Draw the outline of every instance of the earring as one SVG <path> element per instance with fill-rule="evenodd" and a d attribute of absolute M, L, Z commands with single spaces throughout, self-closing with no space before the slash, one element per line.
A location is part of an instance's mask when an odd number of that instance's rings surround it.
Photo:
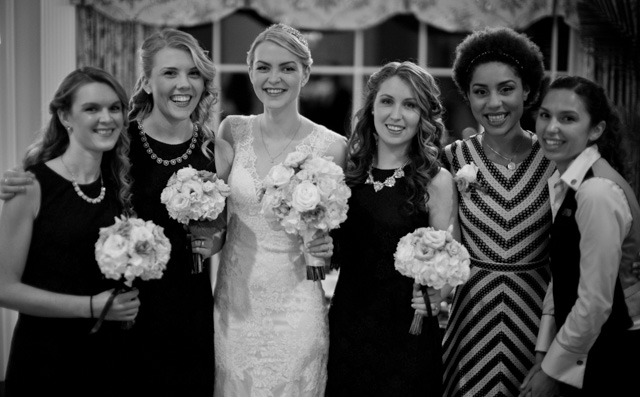
<path fill-rule="evenodd" d="M 72 127 L 70 126 L 65 126 L 65 127 L 70 134 L 72 131 Z"/>

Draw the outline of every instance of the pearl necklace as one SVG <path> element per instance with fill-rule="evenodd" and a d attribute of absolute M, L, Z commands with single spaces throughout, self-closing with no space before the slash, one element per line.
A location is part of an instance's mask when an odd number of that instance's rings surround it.
<path fill-rule="evenodd" d="M 405 175 L 403 168 L 411 161 L 407 159 L 399 168 L 395 169 L 393 175 L 387 178 L 386 178 L 384 182 L 379 182 L 374 180 L 372 173 L 373 163 L 369 168 L 367 181 L 366 179 L 365 184 L 373 184 L 374 191 L 377 192 L 385 187 L 393 187 L 395 184 L 397 179 L 404 177 Z"/>
<path fill-rule="evenodd" d="M 156 161 L 159 164 L 166 166 L 170 165 L 175 165 L 182 162 L 187 160 L 192 153 L 196 145 L 198 136 L 198 128 L 197 124 L 193 123 L 193 135 L 189 147 L 183 155 L 171 160 L 165 160 L 156 155 L 151 148 L 147 140 L 146 135 L 144 131 L 142 123 L 138 120 L 138 126 L 139 132 L 143 146 L 152 159 Z"/>
<path fill-rule="evenodd" d="M 101 190 L 99 196 L 96 198 L 91 198 L 85 195 L 81 190 L 76 180 L 76 177 L 65 163 L 62 155 L 60 158 L 61 162 L 67 171 L 70 175 L 72 180 L 71 182 L 74 189 L 77 195 L 81 198 L 87 202 L 91 204 L 97 204 L 101 202 L 105 197 L 106 189 L 103 182 L 102 174 L 100 174 Z"/>

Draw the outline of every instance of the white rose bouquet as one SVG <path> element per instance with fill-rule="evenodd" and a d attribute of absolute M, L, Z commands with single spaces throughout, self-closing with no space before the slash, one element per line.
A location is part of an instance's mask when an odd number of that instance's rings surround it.
<path fill-rule="evenodd" d="M 343 169 L 327 158 L 295 151 L 289 154 L 283 162 L 272 167 L 265 179 L 263 186 L 262 213 L 273 229 L 284 229 L 287 233 L 300 235 L 305 243 L 304 254 L 307 267 L 307 279 L 317 281 L 325 278 L 324 260 L 310 255 L 306 250 L 306 243 L 312 239 L 317 231 L 328 231 L 336 228 L 345 221 L 348 207 L 347 201 L 352 192 L 345 183 Z"/>
<path fill-rule="evenodd" d="M 469 162 L 471 163 L 466 164 L 457 171 L 454 180 L 456 182 L 457 188 L 462 196 L 469 197 L 474 189 L 481 192 L 486 194 L 486 188 L 482 184 L 477 181 L 477 176 L 478 168 L 474 162 Z"/>
<path fill-rule="evenodd" d="M 417 284 L 434 288 L 439 290 L 446 284 L 454 287 L 467 281 L 470 273 L 470 256 L 466 248 L 452 237 L 452 225 L 446 230 L 436 230 L 431 227 L 419 228 L 400 239 L 394 257 L 394 267 L 403 275 L 413 278 Z M 422 323 L 422 316 L 416 312 L 409 332 L 417 336 L 421 333 Z M 423 291 L 428 312 L 431 316 L 431 307 L 426 291 Z"/>
<path fill-rule="evenodd" d="M 215 228 L 212 223 L 225 208 L 226 200 L 230 192 L 229 186 L 214 173 L 204 170 L 197 170 L 189 166 L 179 170 L 171 176 L 161 194 L 160 200 L 166 207 L 170 217 L 185 225 L 185 227 L 192 235 L 197 237 L 212 236 Z M 193 254 L 193 266 L 192 273 L 197 274 L 203 271 L 201 254 Z"/>
<path fill-rule="evenodd" d="M 130 218 L 123 216 L 115 218 L 115 223 L 108 227 L 100 228 L 99 237 L 95 245 L 95 258 L 102 273 L 108 278 L 119 281 L 123 284 L 114 290 L 106 304 L 92 332 L 97 332 L 116 295 L 131 289 L 132 283 L 135 278 L 145 280 L 161 278 L 170 257 L 171 245 L 169 240 L 164 234 L 164 229 L 150 221 L 145 221 L 138 218 Z M 123 328 L 130 328 L 132 323 L 123 323 Z"/>

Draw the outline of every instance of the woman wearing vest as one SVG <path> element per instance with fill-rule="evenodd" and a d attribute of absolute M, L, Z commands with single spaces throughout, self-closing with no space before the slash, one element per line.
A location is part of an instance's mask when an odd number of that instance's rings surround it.
<path fill-rule="evenodd" d="M 640 283 L 631 269 L 640 251 L 640 207 L 630 186 L 621 175 L 623 157 L 618 136 L 620 123 L 601 87 L 582 77 L 560 77 L 552 83 L 541 104 L 536 126 L 537 134 L 546 157 L 556 163 L 557 170 L 548 181 L 554 222 L 550 233 L 550 250 L 552 281 L 547 292 L 537 345 L 537 362 L 523 383 L 521 396 L 629 396 L 638 393 L 637 377 L 640 373 L 640 362 L 637 356 L 640 351 Z"/>

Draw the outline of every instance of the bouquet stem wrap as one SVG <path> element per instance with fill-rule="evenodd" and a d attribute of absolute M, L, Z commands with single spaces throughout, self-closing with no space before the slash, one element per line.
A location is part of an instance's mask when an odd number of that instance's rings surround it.
<path fill-rule="evenodd" d="M 416 311 L 415 311 L 413 320 L 410 329 L 410 334 L 415 335 L 420 335 L 422 330 L 423 316 Z M 427 290 L 427 286 L 421 286 L 421 290 L 423 293 L 423 298 L 425 302 L 426 308 L 427 306 L 428 317 L 432 317 L 433 315 L 431 308 L 431 305 L 429 300 Z"/>
<path fill-rule="evenodd" d="M 190 220 L 187 226 L 188 231 L 190 234 L 192 239 L 197 238 L 211 237 L 216 231 L 215 222 L 211 220 Z M 199 274 L 203 272 L 203 258 L 201 254 L 197 253 L 192 253 L 193 262 L 192 262 L 193 266 L 191 272 L 193 274 Z"/>
<path fill-rule="evenodd" d="M 301 232 L 302 240 L 303 238 L 304 247 L 303 252 L 306 265 L 307 275 L 307 280 L 317 281 L 325 279 L 325 263 L 324 259 L 316 257 L 308 253 L 306 245 L 309 242 L 313 239 L 317 229 L 308 229 Z"/>
<path fill-rule="evenodd" d="M 121 293 L 127 292 L 132 290 L 132 281 L 121 281 L 120 285 L 113 289 L 100 315 L 93 328 L 91 329 L 90 334 L 93 334 L 99 331 L 100 328 L 106 317 L 106 315 L 111 307 L 116 296 Z M 121 329 L 128 330 L 132 328 L 134 324 L 134 321 L 122 321 L 121 324 Z"/>

